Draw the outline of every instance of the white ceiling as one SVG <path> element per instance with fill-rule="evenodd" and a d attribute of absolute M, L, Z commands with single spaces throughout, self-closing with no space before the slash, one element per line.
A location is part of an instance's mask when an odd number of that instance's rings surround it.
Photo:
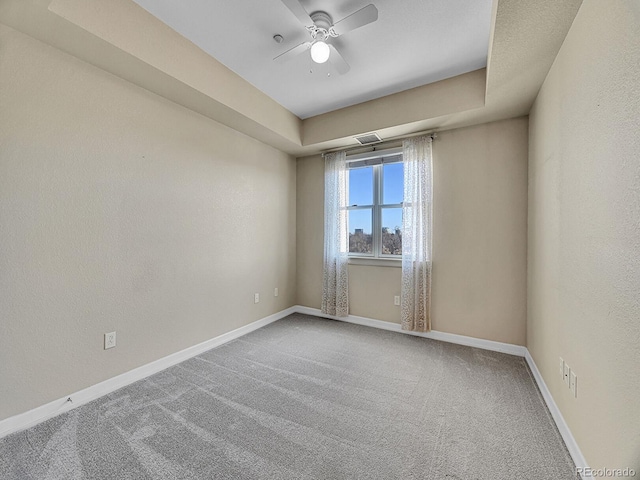
<path fill-rule="evenodd" d="M 133 0 L 138 4 L 299 117 L 306 118 L 475 70 L 486 66 L 491 22 L 491 0 L 318 0 L 299 0 L 309 13 L 319 10 L 327 11 L 336 22 L 372 2 L 379 10 L 379 20 L 332 40 L 352 69 L 344 75 L 339 75 L 329 64 L 315 65 L 306 52 L 284 64 L 274 63 L 273 58 L 294 46 L 309 39 L 309 35 L 297 19 L 280 0 L 213 1 L 209 0 Z M 277 33 L 286 39 L 279 45 L 271 38 Z"/>

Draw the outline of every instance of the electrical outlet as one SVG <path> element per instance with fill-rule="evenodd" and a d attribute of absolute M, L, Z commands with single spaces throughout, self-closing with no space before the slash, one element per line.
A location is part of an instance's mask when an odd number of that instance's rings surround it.
<path fill-rule="evenodd" d="M 570 384 L 570 366 L 569 368 L 568 364 L 564 363 L 563 378 L 564 382 L 568 387 Z"/>
<path fill-rule="evenodd" d="M 559 371 L 560 377 L 564 382 L 564 359 L 561 357 L 559 357 Z"/>
<path fill-rule="evenodd" d="M 399 306 L 400 304 L 400 296 L 394 296 L 394 304 L 395 306 Z"/>
<path fill-rule="evenodd" d="M 114 331 L 115 332 L 105 333 L 104 336 L 104 350 L 108 349 L 113 348 L 116 346 L 116 332 Z"/>
<path fill-rule="evenodd" d="M 274 297 L 278 297 L 279 293 L 277 286 L 275 289 L 274 287 Z"/>
<path fill-rule="evenodd" d="M 570 373 L 570 382 L 569 387 L 571 392 L 576 399 L 577 397 L 577 378 L 576 374 L 572 371 Z"/>
<path fill-rule="evenodd" d="M 255 304 L 259 303 L 259 293 L 255 293 L 254 296 L 254 302 Z"/>

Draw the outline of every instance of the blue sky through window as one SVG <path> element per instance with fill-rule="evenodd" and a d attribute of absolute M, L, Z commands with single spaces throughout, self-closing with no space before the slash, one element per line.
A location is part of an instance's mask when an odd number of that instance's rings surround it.
<path fill-rule="evenodd" d="M 357 168 L 349 170 L 349 205 L 373 205 L 373 167 L 366 167 L 364 168 Z"/>
<path fill-rule="evenodd" d="M 383 164 L 383 195 L 382 204 L 400 204 L 403 200 L 403 164 L 401 163 Z"/>

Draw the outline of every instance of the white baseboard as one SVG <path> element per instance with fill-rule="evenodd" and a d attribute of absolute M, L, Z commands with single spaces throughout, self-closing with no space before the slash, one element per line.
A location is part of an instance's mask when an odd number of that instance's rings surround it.
<path fill-rule="evenodd" d="M 542 395 L 571 456 L 577 469 L 579 469 L 584 472 L 589 470 L 588 465 L 576 441 L 563 417 L 548 388 L 529 351 L 527 350 L 525 356 L 526 361 L 532 373 Z M 585 480 L 593 476 L 582 473 L 581 478 Z"/>
<path fill-rule="evenodd" d="M 571 456 L 577 468 L 588 469 L 588 465 L 544 381 L 534 361 L 526 347 L 443 332 L 433 331 L 424 333 L 404 331 L 398 324 L 357 316 L 340 317 L 323 314 L 319 309 L 297 305 L 211 339 L 132 370 L 26 412 L 0 421 L 0 438 L 25 429 L 105 395 L 202 353 L 210 349 L 240 337 L 293 313 L 300 313 L 352 323 L 431 339 L 524 357 L 530 369 Z M 590 478 L 583 475 L 583 479 Z"/>
<path fill-rule="evenodd" d="M 350 315 L 346 317 L 340 317 L 324 314 L 318 309 L 302 306 L 295 306 L 296 313 L 312 315 L 401 333 L 468 346 L 524 357 L 530 369 L 561 435 L 574 462 L 575 466 L 583 471 L 588 471 L 589 467 L 577 443 L 564 419 L 542 377 L 530 353 L 526 347 L 465 336 L 435 331 L 425 333 L 413 332 L 402 330 L 399 324 L 362 317 Z M 593 478 L 582 474 L 582 479 Z"/>
<path fill-rule="evenodd" d="M 437 331 L 424 332 L 415 332 L 402 330 L 400 324 L 351 315 L 344 317 L 331 316 L 323 313 L 318 309 L 302 306 L 295 306 L 296 312 L 311 315 L 367 326 L 440 341 L 479 348 L 524 357 L 527 351 L 526 347 L 522 346 L 477 338 Z"/>
<path fill-rule="evenodd" d="M 210 349 L 228 342 L 251 332 L 296 312 L 296 307 L 291 307 L 196 345 L 190 347 L 119 375 L 26 412 L 0 421 L 0 438 L 5 436 L 28 428 L 114 391 L 200 354 Z"/>

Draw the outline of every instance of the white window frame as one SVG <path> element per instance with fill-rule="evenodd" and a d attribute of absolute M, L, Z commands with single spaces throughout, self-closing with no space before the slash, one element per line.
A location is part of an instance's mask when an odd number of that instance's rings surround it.
<path fill-rule="evenodd" d="M 349 253 L 349 264 L 368 265 L 396 267 L 401 267 L 401 255 L 382 254 L 382 209 L 387 208 L 401 208 L 403 203 L 393 204 L 382 204 L 383 196 L 383 176 L 382 171 L 385 164 L 402 163 L 402 147 L 351 155 L 347 155 L 348 169 L 373 166 L 373 205 L 346 206 L 346 211 L 371 209 L 372 217 L 373 253 L 369 254 L 363 253 Z M 395 159 L 391 162 L 385 162 L 385 158 L 401 156 L 399 160 Z"/>

